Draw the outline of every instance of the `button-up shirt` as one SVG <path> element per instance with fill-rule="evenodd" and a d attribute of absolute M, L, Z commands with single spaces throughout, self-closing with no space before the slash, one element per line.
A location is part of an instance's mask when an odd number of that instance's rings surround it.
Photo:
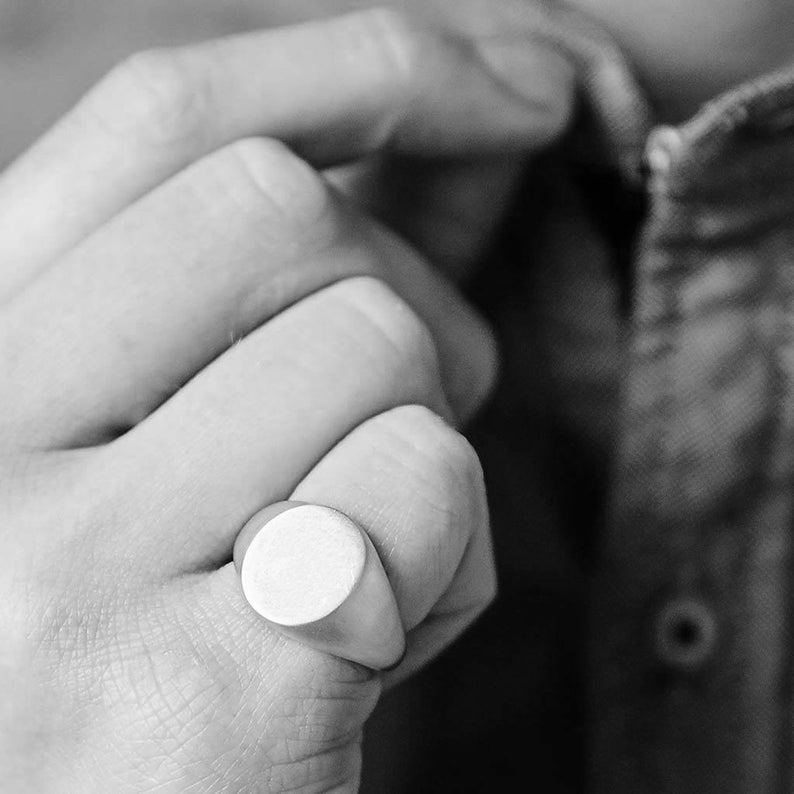
<path fill-rule="evenodd" d="M 629 325 L 607 519 L 597 560 L 592 594 L 591 751 L 594 790 L 608 792 L 759 792 L 792 790 L 792 779 L 791 560 L 794 451 L 794 73 L 780 73 L 752 82 L 713 102 L 693 120 L 678 128 L 659 128 L 648 138 L 649 202 L 633 261 L 634 305 Z"/>

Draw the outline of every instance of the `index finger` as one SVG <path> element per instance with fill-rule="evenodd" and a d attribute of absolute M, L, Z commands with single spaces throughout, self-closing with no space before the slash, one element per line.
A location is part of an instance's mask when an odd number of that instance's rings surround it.
<path fill-rule="evenodd" d="M 517 91 L 482 50 L 451 36 L 415 29 L 396 13 L 379 9 L 288 28 L 247 34 L 181 48 L 156 50 L 134 56 L 115 70 L 0 178 L 0 261 L 7 263 L 0 274 L 0 301 L 20 288 L 47 264 L 129 204 L 200 157 L 239 138 L 261 135 L 285 140 L 315 164 L 327 165 L 366 153 L 390 143 L 410 151 L 429 154 L 532 147 L 545 142 L 560 128 L 559 99 L 548 96 L 561 88 L 546 76 L 526 82 L 525 93 Z M 559 78 L 571 94 L 570 73 Z"/>

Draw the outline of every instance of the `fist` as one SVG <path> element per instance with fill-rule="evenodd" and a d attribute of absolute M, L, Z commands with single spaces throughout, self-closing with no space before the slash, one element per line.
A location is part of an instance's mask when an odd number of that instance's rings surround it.
<path fill-rule="evenodd" d="M 359 138 L 370 142 L 382 110 L 364 85 L 335 102 L 344 119 L 303 113 L 318 86 L 296 82 L 288 92 L 265 94 L 254 110 L 249 88 L 232 79 L 262 50 L 283 66 L 330 41 L 346 53 L 353 39 L 383 60 L 379 87 L 391 68 L 405 81 L 391 17 L 367 15 L 333 23 L 135 58 L 120 67 L 0 179 L 0 297 L 0 633 L 0 773 L 9 792 L 356 791 L 361 730 L 384 684 L 407 674 L 432 657 L 482 611 L 495 591 L 484 489 L 477 457 L 451 424 L 475 409 L 484 397 L 494 370 L 492 341 L 479 320 L 409 246 L 347 204 L 309 163 L 273 136 L 303 140 L 313 162 L 351 141 L 338 133 L 353 105 L 359 109 Z M 286 499 L 325 505 L 346 514 L 367 534 L 383 565 L 407 639 L 407 653 L 399 668 L 385 676 L 286 636 L 255 614 L 243 596 L 231 553 L 241 527 L 266 506 Z M 225 103 L 223 117 L 210 113 L 214 103 Z M 322 147 L 321 122 L 332 127 Z"/>

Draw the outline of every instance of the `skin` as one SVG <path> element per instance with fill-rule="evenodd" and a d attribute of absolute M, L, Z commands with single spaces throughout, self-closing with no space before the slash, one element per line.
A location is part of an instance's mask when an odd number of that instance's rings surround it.
<path fill-rule="evenodd" d="M 18 153 L 70 106 L 84 90 L 116 62 L 130 53 L 159 43 L 180 43 L 268 25 L 275 25 L 376 5 L 370 0 L 236 0 L 220 3 L 215 0 L 170 0 L 167 4 L 153 0 L 73 0 L 67 8 L 53 0 L 3 0 L 0 4 L 0 71 L 16 78 L 0 81 L 0 107 L 15 107 L 13 118 L 5 120 L 0 150 L 0 163 Z M 637 0 L 569 0 L 568 4 L 588 14 L 612 32 L 632 60 L 665 120 L 679 120 L 693 113 L 701 102 L 741 80 L 793 61 L 791 42 L 794 38 L 794 8 L 788 0 L 642 0 L 642 13 L 637 13 Z M 444 18 L 449 26 L 472 28 L 484 19 L 494 25 L 514 28 L 528 0 L 393 0 L 391 6 Z"/>
<path fill-rule="evenodd" d="M 65 19 L 54 2 L 0 3 L 0 68 L 18 77 L 0 83 L 0 105 L 13 108 L 14 129 L 4 140 L 6 162 L 65 112 L 60 122 L 0 176 L 0 405 L 0 628 L 4 641 L 0 680 L 0 768 L 12 791 L 355 791 L 358 779 L 360 732 L 382 689 L 432 658 L 485 608 L 495 591 L 483 487 L 476 456 L 454 427 L 480 405 L 494 376 L 494 350 L 487 329 L 428 264 L 426 256 L 459 278 L 470 268 L 511 193 L 517 164 L 559 136 L 569 120 L 574 90 L 572 69 L 553 52 L 531 44 L 522 0 L 423 3 L 420 20 L 382 13 L 143 55 L 117 68 L 72 111 L 66 110 L 111 64 L 136 50 L 330 14 L 366 3 L 238 3 L 81 0 Z M 243 600 L 231 558 L 235 536 L 257 511 L 286 498 L 329 505 L 349 515 L 369 534 L 383 561 L 408 637 L 408 656 L 397 671 L 384 677 L 285 637 L 258 620 Z M 670 22 L 650 41 L 628 4 L 580 2 L 618 36 L 666 117 L 676 118 L 722 87 L 787 60 L 778 32 L 792 24 L 787 1 L 765 3 L 751 16 L 727 0 L 719 23 L 698 25 L 677 2 L 654 0 L 653 11 Z M 423 197 L 421 223 L 379 182 L 379 168 L 396 158 L 416 179 L 414 196 Z M 741 58 L 702 57 L 739 43 Z M 486 187 L 493 199 L 484 211 L 480 197 Z"/>

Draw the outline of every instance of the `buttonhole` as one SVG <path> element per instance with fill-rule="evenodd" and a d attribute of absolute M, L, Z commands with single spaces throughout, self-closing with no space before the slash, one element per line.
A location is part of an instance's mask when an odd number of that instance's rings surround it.
<path fill-rule="evenodd" d="M 706 663 L 715 649 L 717 638 L 716 621 L 711 610 L 701 601 L 687 598 L 674 600 L 666 605 L 658 615 L 656 629 L 656 654 L 666 665 L 685 671 L 697 669 Z"/>

